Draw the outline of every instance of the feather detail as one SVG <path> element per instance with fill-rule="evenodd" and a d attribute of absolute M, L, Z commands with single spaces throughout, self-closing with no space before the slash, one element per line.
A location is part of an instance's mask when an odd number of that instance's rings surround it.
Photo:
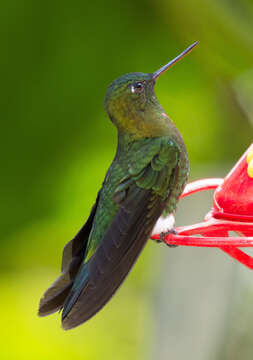
<path fill-rule="evenodd" d="M 73 285 L 75 277 L 79 269 L 84 257 L 88 241 L 88 239 L 92 226 L 93 221 L 98 203 L 100 192 L 97 197 L 96 202 L 91 211 L 90 215 L 88 219 L 84 225 L 78 233 L 64 248 L 63 253 L 62 264 L 61 268 L 63 273 L 44 294 L 40 301 L 38 314 L 40 316 L 44 316 L 57 311 L 62 308 L 67 297 Z"/>
<path fill-rule="evenodd" d="M 74 305 L 68 313 L 64 309 L 63 316 L 63 325 L 64 329 L 69 329 L 78 325 L 87 320 L 97 312 L 112 296 L 129 272 L 146 242 L 153 227 L 157 219 L 165 206 L 165 203 L 161 201 L 159 197 L 153 196 L 152 191 L 148 191 L 132 186 L 129 190 L 131 201 L 128 198 L 121 206 L 111 225 L 107 231 L 101 244 L 94 255 L 87 264 L 87 271 L 89 275 L 85 288 L 81 290 L 79 297 Z M 128 224 L 126 235 L 122 235 L 118 225 L 119 220 L 122 216 L 127 218 L 123 221 Z M 151 201 L 153 217 L 148 217 L 149 205 Z M 136 197 L 131 194 L 142 193 Z M 110 258 L 104 255 L 110 253 Z M 98 269 L 103 268 L 103 273 Z M 123 211 L 126 207 L 127 212 Z M 66 304 L 67 308 L 71 308 Z"/>

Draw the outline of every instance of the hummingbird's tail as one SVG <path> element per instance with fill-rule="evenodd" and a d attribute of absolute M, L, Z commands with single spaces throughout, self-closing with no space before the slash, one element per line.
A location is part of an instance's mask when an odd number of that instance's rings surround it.
<path fill-rule="evenodd" d="M 62 274 L 45 293 L 40 301 L 39 310 L 38 312 L 39 316 L 45 316 L 57 311 L 62 308 L 69 294 L 74 282 L 74 280 L 84 259 L 86 248 L 97 206 L 99 197 L 99 192 L 95 204 L 92 209 L 90 215 L 88 219 L 84 225 L 75 237 L 64 247 L 62 259 Z"/>
<path fill-rule="evenodd" d="M 45 293 L 43 297 L 40 301 L 39 310 L 38 314 L 40 315 L 38 316 L 45 316 L 55 312 L 61 309 L 70 290 L 73 284 L 73 281 L 69 281 L 68 276 L 67 274 L 64 274 L 56 280 L 53 284 Z"/>
<path fill-rule="evenodd" d="M 82 262 L 84 255 L 85 249 L 83 243 L 79 241 L 82 237 L 83 228 L 77 235 L 77 236 L 66 245 L 63 252 L 62 267 L 62 274 L 52 285 L 45 293 L 40 301 L 39 310 L 39 316 L 45 316 L 57 311 L 62 308 L 69 293 L 73 285 L 74 280 Z"/>

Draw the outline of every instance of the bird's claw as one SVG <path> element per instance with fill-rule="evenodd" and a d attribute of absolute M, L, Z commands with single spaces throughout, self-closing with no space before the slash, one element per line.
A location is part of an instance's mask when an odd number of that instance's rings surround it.
<path fill-rule="evenodd" d="M 167 246 L 173 248 L 178 247 L 178 245 L 168 244 L 165 240 L 166 236 L 170 235 L 171 234 L 177 235 L 179 233 L 174 229 L 170 229 L 172 230 L 169 230 L 165 232 L 161 232 L 160 235 L 160 240 L 158 241 L 163 241 Z"/>

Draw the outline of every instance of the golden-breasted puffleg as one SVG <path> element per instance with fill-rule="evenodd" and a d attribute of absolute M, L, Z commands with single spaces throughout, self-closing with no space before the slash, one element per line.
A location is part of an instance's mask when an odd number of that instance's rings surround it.
<path fill-rule="evenodd" d="M 101 189 L 98 193 L 96 201 L 86 222 L 77 235 L 64 247 L 62 262 L 61 275 L 45 293 L 40 302 L 39 315 L 44 316 L 52 313 L 58 310 L 62 310 L 62 322 L 64 330 L 78 326 L 93 316 L 103 307 L 116 291 L 124 280 L 134 264 L 147 241 L 158 219 L 165 210 L 169 213 L 174 213 L 179 197 L 183 190 L 188 176 L 189 166 L 187 152 L 181 135 L 159 103 L 154 92 L 154 87 L 158 78 L 177 61 L 192 50 L 196 42 L 181 54 L 157 71 L 153 73 L 132 73 L 122 76 L 114 81 L 108 88 L 105 99 L 105 109 L 109 117 L 118 130 L 118 143 L 115 156 L 107 172 Z"/>

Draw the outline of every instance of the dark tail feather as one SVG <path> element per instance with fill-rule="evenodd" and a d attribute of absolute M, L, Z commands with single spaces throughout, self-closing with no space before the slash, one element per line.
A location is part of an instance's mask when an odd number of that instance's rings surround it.
<path fill-rule="evenodd" d="M 78 272 L 80 265 L 82 261 L 82 257 L 73 257 L 67 269 L 53 284 L 45 293 L 43 297 L 40 301 L 38 316 L 45 316 L 57 311 L 62 308 L 66 300 L 73 285 L 75 277 Z"/>
<path fill-rule="evenodd" d="M 73 306 L 77 300 L 80 294 L 86 287 L 86 285 L 88 281 L 88 275 L 87 266 L 85 263 L 82 267 L 75 280 L 75 283 L 68 295 L 64 303 L 64 308 L 62 314 L 62 318 L 64 319 L 68 314 Z"/>
<path fill-rule="evenodd" d="M 40 301 L 38 316 L 45 316 L 50 314 L 59 310 L 64 306 L 65 302 L 69 295 L 73 285 L 76 276 L 79 270 L 82 260 L 82 257 L 73 257 L 67 269 L 55 282 L 45 293 L 43 297 Z"/>
<path fill-rule="evenodd" d="M 45 293 L 43 297 L 40 301 L 39 310 L 38 312 L 39 316 L 45 316 L 57 311 L 61 309 L 69 295 L 74 282 L 75 277 L 79 270 L 81 264 L 84 258 L 89 236 L 92 226 L 93 221 L 96 211 L 97 206 L 99 199 L 99 191 L 96 202 L 92 209 L 89 217 L 84 225 L 78 233 L 65 247 L 63 251 L 62 266 L 62 274 L 54 283 Z"/>
<path fill-rule="evenodd" d="M 39 309 L 38 314 L 40 316 L 45 316 L 55 312 L 61 309 L 66 299 L 73 284 L 73 281 L 69 279 L 69 275 L 70 274 L 66 273 L 56 280 L 56 281 L 45 293 L 43 297 L 40 301 Z"/>

